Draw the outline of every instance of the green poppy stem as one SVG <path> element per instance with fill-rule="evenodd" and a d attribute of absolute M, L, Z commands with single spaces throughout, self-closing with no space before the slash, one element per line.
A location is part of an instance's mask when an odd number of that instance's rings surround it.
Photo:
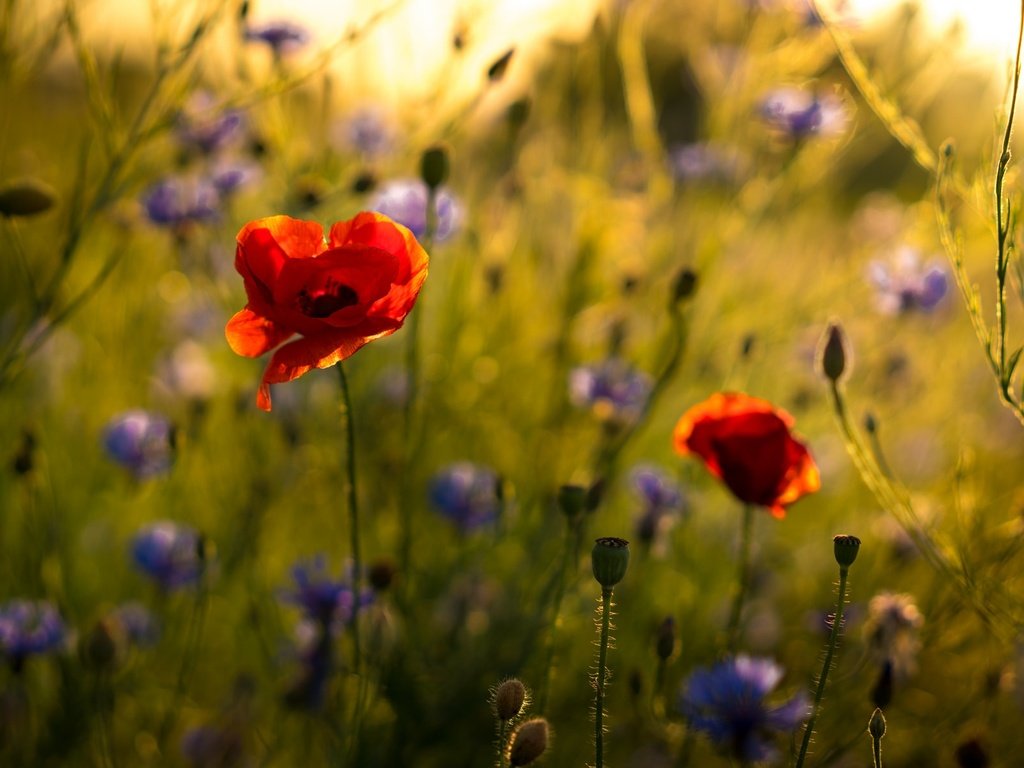
<path fill-rule="evenodd" d="M 817 717 L 819 713 L 828 675 L 835 652 L 843 618 L 844 605 L 846 597 L 847 581 L 849 567 L 840 565 L 837 605 L 832 625 L 828 644 L 813 703 L 811 714 L 805 729 L 800 750 L 794 768 L 801 768 L 804 762 Z"/>
<path fill-rule="evenodd" d="M 346 446 L 346 479 L 345 486 L 350 522 L 350 547 L 353 564 L 352 587 L 354 598 L 354 605 L 352 615 L 352 631 L 354 647 L 353 666 L 358 675 L 361 670 L 361 651 L 359 627 L 360 612 L 359 607 L 361 592 L 361 555 L 359 531 L 359 517 L 356 473 L 355 427 L 348 383 L 343 365 L 340 361 L 336 366 L 338 372 L 342 395 L 342 412 L 344 423 Z"/>
<path fill-rule="evenodd" d="M 597 674 L 595 680 L 595 768 L 603 768 L 603 721 L 604 691 L 607 674 L 607 651 L 609 643 L 610 615 L 611 614 L 613 589 L 609 588 L 603 588 L 601 598 L 601 628 Z"/>
<path fill-rule="evenodd" d="M 733 602 L 727 627 L 728 651 L 730 655 L 734 655 L 737 649 L 741 631 L 741 615 L 749 586 L 751 566 L 751 554 L 752 534 L 754 515 L 754 506 L 747 504 L 744 509 L 741 531 L 739 565 L 736 593 Z"/>

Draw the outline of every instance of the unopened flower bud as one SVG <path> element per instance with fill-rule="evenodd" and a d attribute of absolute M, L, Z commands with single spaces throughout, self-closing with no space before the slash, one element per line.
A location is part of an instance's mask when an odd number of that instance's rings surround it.
<path fill-rule="evenodd" d="M 842 568 L 846 568 L 853 564 L 858 554 L 861 542 L 859 538 L 851 535 L 838 535 L 834 537 L 834 555 L 837 562 Z"/>
<path fill-rule="evenodd" d="M 689 268 L 683 268 L 677 275 L 673 283 L 672 294 L 673 302 L 676 303 L 686 300 L 693 296 L 696 290 L 698 281 L 697 273 Z"/>
<path fill-rule="evenodd" d="M 959 768 L 988 768 L 992 763 L 987 751 L 979 739 L 973 738 L 962 743 L 956 748 L 955 755 Z"/>
<path fill-rule="evenodd" d="M 393 581 L 397 571 L 396 567 L 390 560 L 384 559 L 380 559 L 371 564 L 368 573 L 369 581 L 375 592 L 383 592 L 389 589 Z"/>
<path fill-rule="evenodd" d="M 611 589 L 624 578 L 628 566 L 629 558 L 628 541 L 614 537 L 603 537 L 596 540 L 592 553 L 592 565 L 594 577 L 604 589 Z"/>
<path fill-rule="evenodd" d="M 515 50 L 513 47 L 507 51 L 500 57 L 492 63 L 487 72 L 487 78 L 492 82 L 498 81 L 502 79 L 507 69 Z"/>
<path fill-rule="evenodd" d="M 831 322 L 822 338 L 819 356 L 819 366 L 822 373 L 827 379 L 833 382 L 839 381 L 847 367 L 848 354 L 845 336 L 839 323 Z"/>
<path fill-rule="evenodd" d="M 869 721 L 868 731 L 872 738 L 879 740 L 885 735 L 886 729 L 886 722 L 881 708 L 876 708 L 873 713 Z"/>
<path fill-rule="evenodd" d="M 533 718 L 522 723 L 513 734 L 509 742 L 508 751 L 508 763 L 513 768 L 530 765 L 544 753 L 548 745 L 549 729 L 547 720 L 543 718 Z"/>
<path fill-rule="evenodd" d="M 581 486 L 567 484 L 561 486 L 558 491 L 557 497 L 557 501 L 560 511 L 571 521 L 579 519 L 585 509 L 586 505 L 587 490 Z"/>
<path fill-rule="evenodd" d="M 498 719 L 506 722 L 515 718 L 522 712 L 527 696 L 526 687 L 517 679 L 513 678 L 503 681 L 495 690 L 493 700 L 495 713 Z"/>
<path fill-rule="evenodd" d="M 443 146 L 435 146 L 425 150 L 421 158 L 421 178 L 428 188 L 437 190 L 448 178 L 450 166 L 448 152 Z"/>
<path fill-rule="evenodd" d="M 35 179 L 23 179 L 4 184 L 0 189 L 0 216 L 10 217 L 17 216 L 30 216 L 42 213 L 53 207 L 56 199 L 56 193 L 50 187 Z"/>

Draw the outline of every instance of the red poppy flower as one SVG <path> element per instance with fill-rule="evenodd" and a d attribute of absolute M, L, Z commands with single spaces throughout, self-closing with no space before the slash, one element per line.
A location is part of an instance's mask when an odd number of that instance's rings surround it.
<path fill-rule="evenodd" d="M 784 517 L 786 506 L 821 488 L 819 470 L 804 445 L 793 437 L 790 430 L 794 420 L 789 414 L 772 406 L 769 402 L 740 393 L 716 393 L 707 400 L 689 409 L 681 418 L 674 430 L 674 446 L 681 455 L 697 454 L 710 472 L 723 481 L 736 497 L 744 502 L 765 507 L 777 518 Z"/>
<path fill-rule="evenodd" d="M 333 224 L 325 241 L 322 225 L 279 215 L 247 223 L 238 234 L 235 267 L 243 277 L 248 300 L 246 307 L 234 315 L 225 327 L 228 343 L 237 354 L 257 358 L 297 334 L 301 337 L 279 347 L 273 354 L 260 383 L 256 405 L 267 411 L 271 410 L 270 385 L 290 381 L 315 368 L 326 368 L 352 355 L 366 343 L 397 331 L 413 306 L 428 271 L 428 255 L 407 228 L 378 213 L 361 212 L 352 219 Z"/>

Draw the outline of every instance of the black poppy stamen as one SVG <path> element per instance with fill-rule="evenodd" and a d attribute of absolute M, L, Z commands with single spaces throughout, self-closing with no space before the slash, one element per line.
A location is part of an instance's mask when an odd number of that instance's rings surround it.
<path fill-rule="evenodd" d="M 349 286 L 335 281 L 329 281 L 324 289 L 311 292 L 303 288 L 298 295 L 298 305 L 301 312 L 309 317 L 318 318 L 326 318 L 335 312 L 358 303 L 359 299 L 357 292 Z"/>

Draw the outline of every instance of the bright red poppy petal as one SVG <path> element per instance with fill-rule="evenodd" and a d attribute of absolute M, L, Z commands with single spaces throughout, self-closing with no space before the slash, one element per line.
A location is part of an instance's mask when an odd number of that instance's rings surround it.
<path fill-rule="evenodd" d="M 359 213 L 351 220 L 338 222 L 332 226 L 328 237 L 331 248 L 354 244 L 368 245 L 397 254 L 407 254 L 393 282 L 397 285 L 406 285 L 422 272 L 423 277 L 417 281 L 420 286 L 426 275 L 428 256 L 411 231 L 403 225 L 380 213 L 367 211 Z"/>
<path fill-rule="evenodd" d="M 261 231 L 266 231 L 289 259 L 298 259 L 311 258 L 327 249 L 321 223 L 296 219 L 285 215 L 279 215 L 255 220 L 246 224 L 239 232 L 236 238 L 239 244 L 246 245 L 253 235 Z"/>
<path fill-rule="evenodd" d="M 276 325 L 272 321 L 253 312 L 250 308 L 246 307 L 234 315 L 227 324 L 225 334 L 230 347 L 237 354 L 248 357 L 257 357 L 269 351 L 294 334 Z"/>
<path fill-rule="evenodd" d="M 274 352 L 263 375 L 257 395 L 257 404 L 262 410 L 271 411 L 270 385 L 291 381 L 314 369 L 329 367 L 349 357 L 368 342 L 394 332 L 395 328 L 385 329 L 360 327 L 353 329 L 349 328 L 314 336 L 302 337 L 281 347 Z"/>
<path fill-rule="evenodd" d="M 343 249 L 332 249 L 325 252 L 314 260 L 294 260 L 285 265 L 273 290 L 275 302 L 279 304 L 292 303 L 301 292 L 313 295 L 342 286 L 352 289 L 358 295 L 358 304 L 368 306 L 387 294 L 398 270 L 400 259 L 392 253 L 372 247 L 358 246 L 349 246 Z"/>

